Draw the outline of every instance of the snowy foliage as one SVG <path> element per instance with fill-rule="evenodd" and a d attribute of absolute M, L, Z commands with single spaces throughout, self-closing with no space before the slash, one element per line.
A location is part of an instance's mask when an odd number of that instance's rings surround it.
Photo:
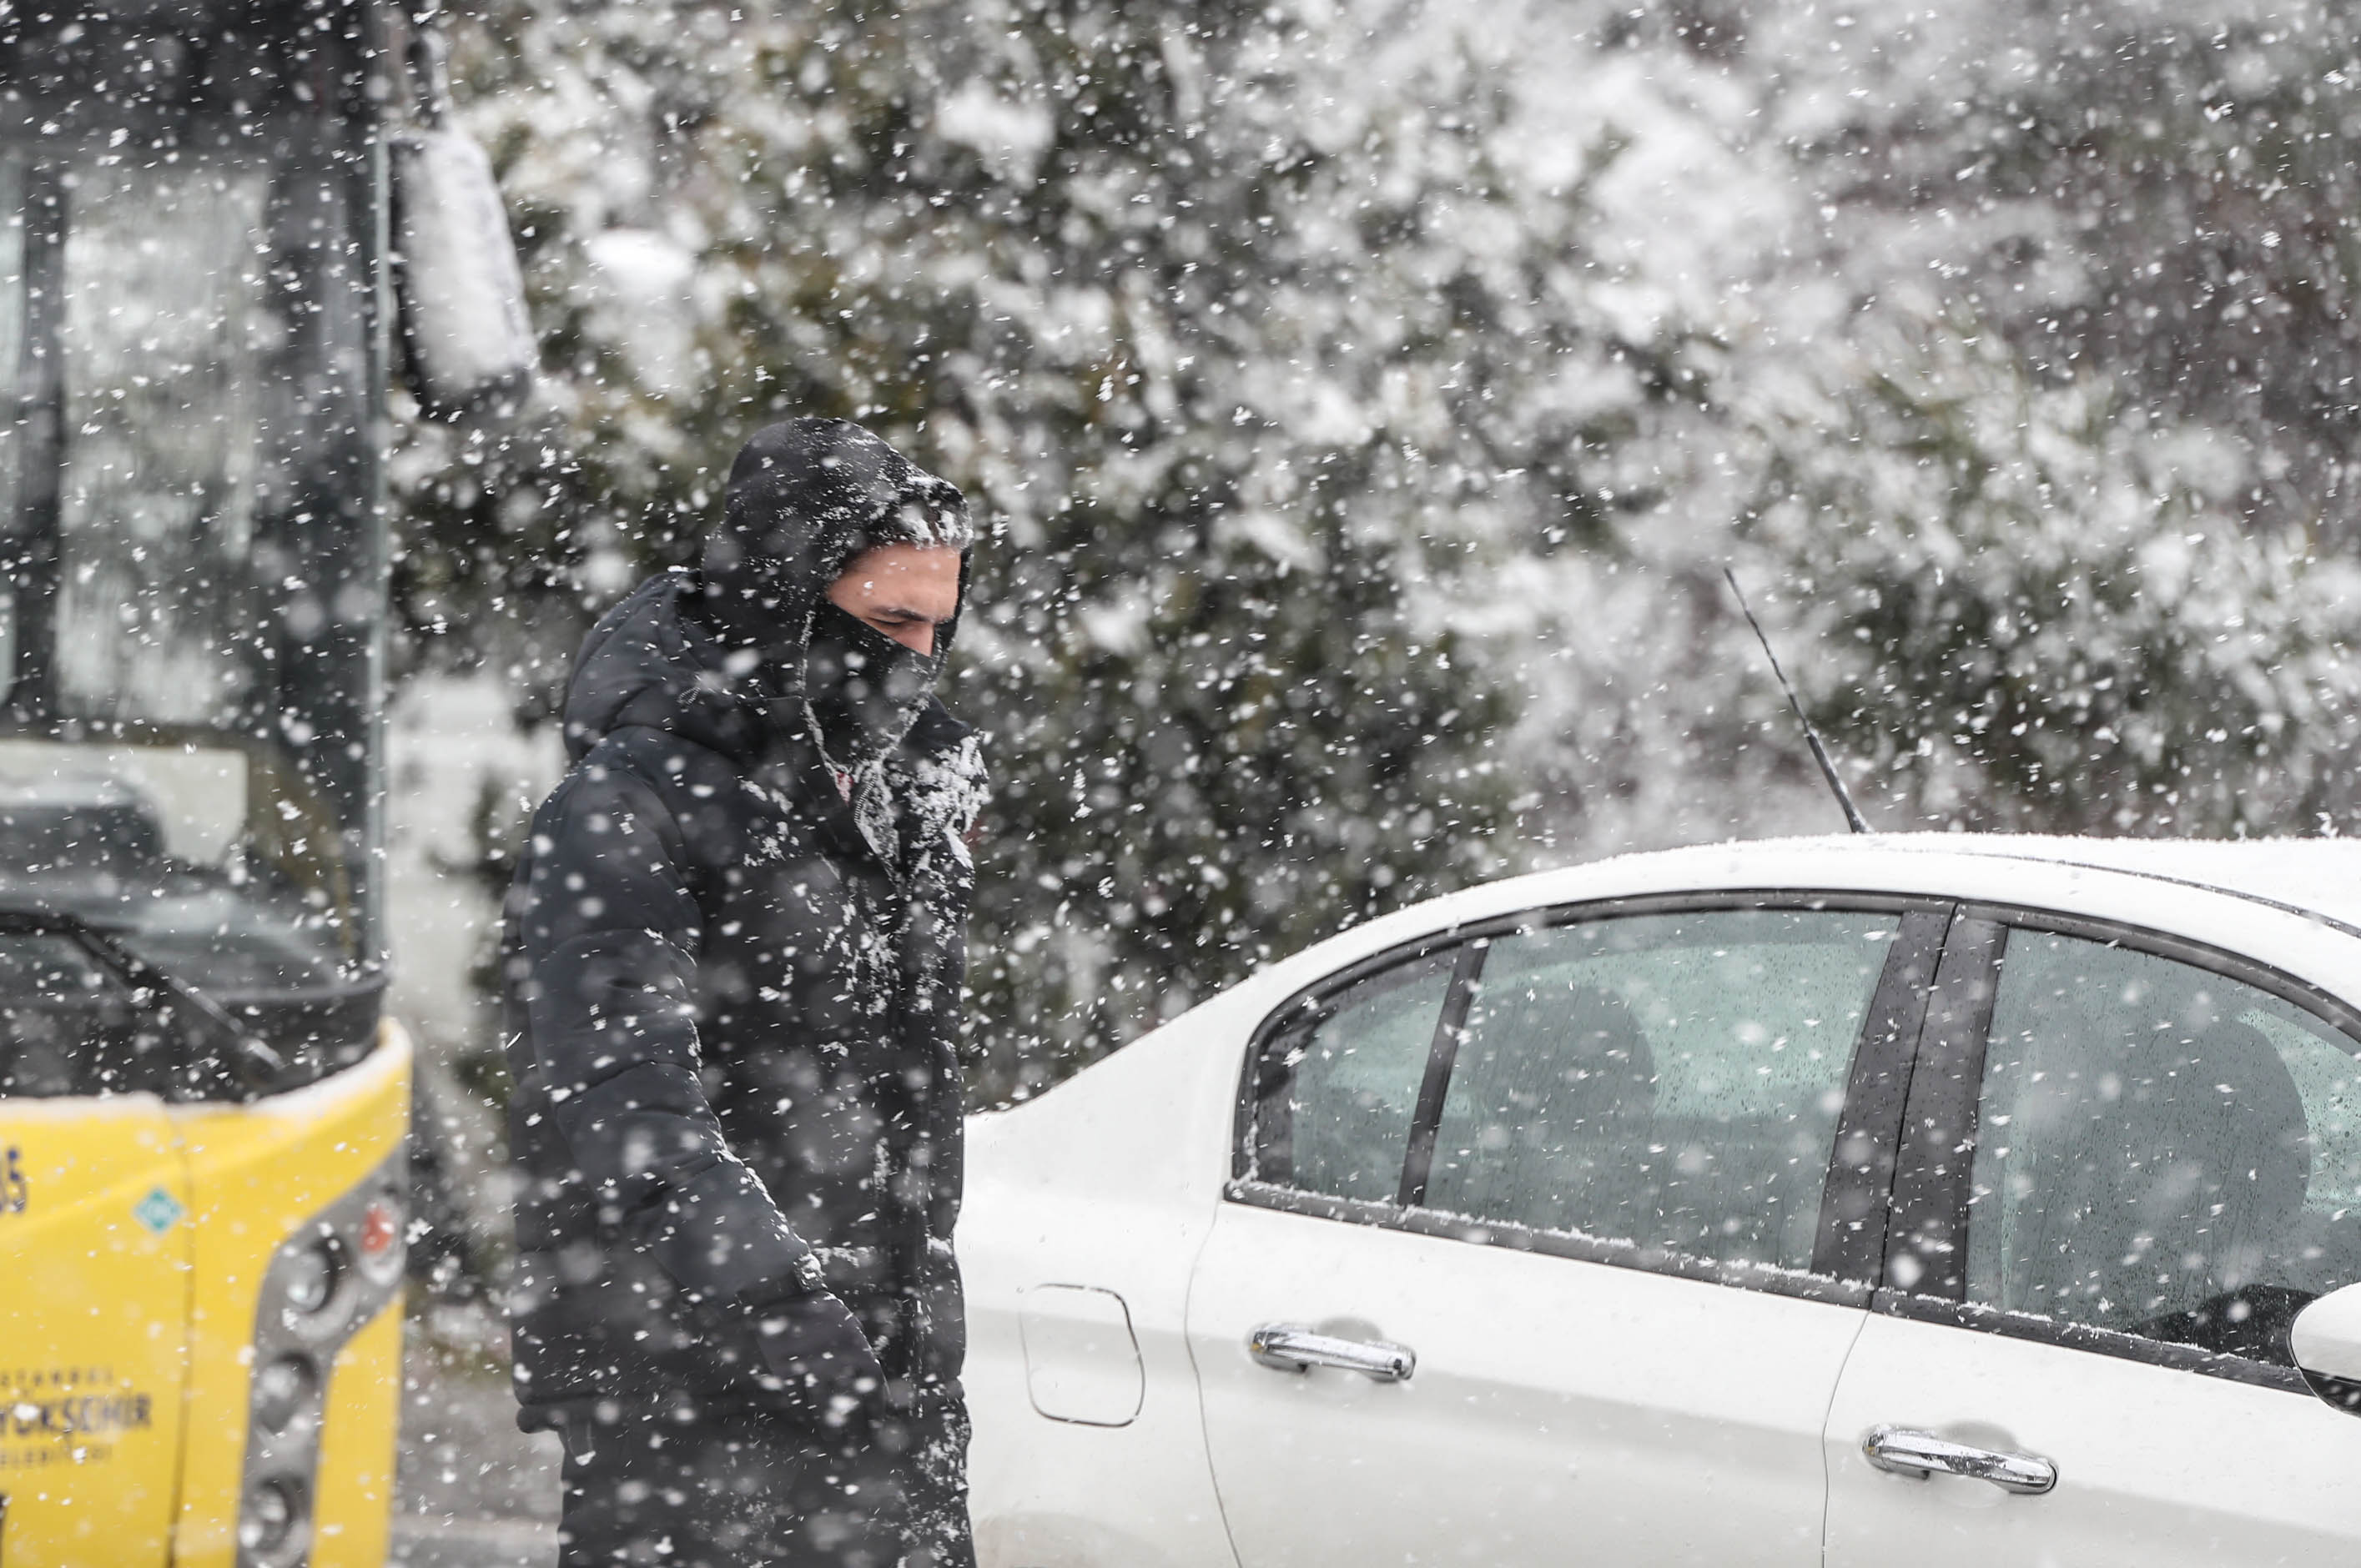
<path fill-rule="evenodd" d="M 413 628 L 511 678 L 541 718 L 584 619 L 689 544 L 719 511 L 719 475 L 748 430 L 785 412 L 856 417 L 965 486 L 988 527 L 952 704 L 986 729 L 997 792 L 979 855 L 974 1050 L 986 1095 L 1024 1091 L 1337 924 L 1500 868 L 1642 844 L 1833 822 L 1719 575 L 1738 565 L 1882 826 L 2020 826 L 2110 832 L 2303 830 L 2345 820 L 2354 687 L 2340 651 L 2356 615 L 2341 502 L 2356 406 L 2346 363 L 2353 27 L 2335 14 L 2151 4 L 1848 8 L 1310 1 L 1177 8 L 1115 0 L 785 5 L 479 0 L 457 36 L 461 115 L 491 150 L 522 236 L 548 376 L 542 422 L 507 443 L 431 427 L 406 434 L 402 592 Z"/>
<path fill-rule="evenodd" d="M 1753 43 L 1783 66 L 1773 117 L 1818 202 L 1816 249 L 1843 290 L 1812 333 L 1807 393 L 1777 411 L 1753 532 L 1812 609 L 1816 707 L 1890 795 L 1889 824 L 2199 834 L 2333 829 L 2351 810 L 2356 676 L 2343 652 L 2360 616 L 2344 497 L 2360 405 L 2350 372 L 2354 78 L 2361 29 L 2337 9 L 2101 3 L 2065 7 L 1865 8 L 1854 17 L 1787 16 Z"/>

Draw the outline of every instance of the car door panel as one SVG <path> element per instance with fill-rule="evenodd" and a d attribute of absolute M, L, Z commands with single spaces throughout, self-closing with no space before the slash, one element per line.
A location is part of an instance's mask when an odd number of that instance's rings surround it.
<path fill-rule="evenodd" d="M 1898 1541 L 1934 1568 L 1992 1563 L 2158 1564 L 2342 1561 L 2361 1553 L 2361 1496 L 2342 1481 L 2361 1460 L 2361 1425 L 2311 1398 L 2285 1358 L 2284 1322 L 2303 1301 L 2361 1274 L 2361 1127 L 2345 1108 L 2361 1079 L 2338 1007 L 2239 957 L 2114 926 L 1982 909 L 1960 922 L 1929 1011 L 1899 1162 L 1887 1290 L 1846 1365 L 1828 1421 L 1830 1568 L 1889 1562 Z M 2055 1466 L 2053 1487 L 2019 1496 L 1971 1477 L 1896 1475 L 1872 1464 L 1863 1440 L 1883 1425 L 1910 1429 Z"/>
<path fill-rule="evenodd" d="M 1936 1568 L 2008 1563 L 2031 1568 L 2168 1568 L 2171 1564 L 2315 1563 L 2353 1560 L 2361 1538 L 2361 1492 L 2350 1479 L 2361 1459 L 2361 1423 L 2302 1393 L 2064 1345 L 1879 1312 L 1861 1332 L 1828 1415 L 1829 1568 L 1883 1568 L 1906 1543 L 1910 1562 Z M 2056 1486 L 2045 1495 L 2014 1496 L 1986 1482 L 1942 1475 L 1921 1480 L 1875 1469 L 1862 1453 L 1862 1439 L 1878 1425 L 1903 1425 L 1984 1448 L 2038 1456 L 2057 1467 Z"/>
<path fill-rule="evenodd" d="M 1824 1481 L 1817 1442 L 1829 1389 L 1863 1315 L 1857 1305 L 1800 1299 L 1529 1251 L 1235 1203 L 1224 1205 L 1198 1270 L 1189 1314 L 1217 1483 L 1243 1568 L 1322 1563 L 1539 1564 L 1581 1560 L 1715 1564 L 1818 1563 Z M 1396 1384 L 1328 1367 L 1293 1373 L 1259 1365 L 1246 1348 L 1256 1329 L 1286 1321 L 1352 1340 L 1404 1344 L 1418 1357 L 1412 1376 Z"/>
<path fill-rule="evenodd" d="M 1321 1563 L 1554 1563 L 1576 1560 L 1816 1565 L 1823 1544 L 1825 1410 L 1869 1294 L 1823 1266 L 1828 1257 L 1875 1257 L 1883 1206 L 1852 1190 L 1886 1177 L 1902 1101 L 1887 1069 L 1907 1058 L 1946 916 L 1939 910 L 1831 910 L 1817 901 L 1774 908 L 1751 901 L 1525 919 L 1499 933 L 1348 979 L 1270 1035 L 1250 1073 L 1246 1164 L 1195 1270 L 1187 1316 L 1215 1479 L 1241 1568 Z M 1292 1327 L 1416 1358 L 1399 1382 L 1334 1367 L 1274 1368 L 1249 1347 L 1272 1327 Z"/>

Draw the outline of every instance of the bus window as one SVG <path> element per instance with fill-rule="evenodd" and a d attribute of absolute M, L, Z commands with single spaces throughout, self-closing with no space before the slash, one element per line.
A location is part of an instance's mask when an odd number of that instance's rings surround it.
<path fill-rule="evenodd" d="M 71 937 L 47 934 L 0 934 L 0 1097 L 47 1098 L 163 1091 L 170 1086 L 174 1054 L 164 1020 L 136 1003 L 128 988 L 88 950 Z"/>
<path fill-rule="evenodd" d="M 221 121 L 162 156 L 119 152 L 120 136 L 0 142 L 0 411 L 17 413 L 0 455 L 0 918 L 54 915 L 82 920 L 222 1006 L 271 1049 L 283 1069 L 224 1091 L 239 1097 L 292 1088 L 358 1061 L 374 1047 L 383 975 L 375 913 L 382 543 L 370 419 L 367 162 L 319 139 L 315 120 L 277 122 L 225 104 Z M 46 1047 L 25 1044 L 26 1076 Z"/>

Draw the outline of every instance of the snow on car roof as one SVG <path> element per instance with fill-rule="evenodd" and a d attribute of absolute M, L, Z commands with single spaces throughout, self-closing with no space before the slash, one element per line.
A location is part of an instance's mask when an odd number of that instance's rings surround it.
<path fill-rule="evenodd" d="M 2155 880 L 2281 911 L 2351 940 L 2361 940 L 2361 839 L 2143 839 L 1928 832 L 1802 836 L 1756 840 L 1726 840 L 1631 852 L 1470 886 L 1350 927 L 1295 957 L 1312 969 L 1402 939 L 1532 907 L 1699 889 L 1770 886 L 1904 890 L 1944 897 L 2033 898 L 2034 904 L 2092 913 L 2052 877 L 2027 878 L 2023 888 L 1991 875 L 1998 861 Z M 1283 978 L 1298 979 L 1291 960 L 1279 966 Z M 1905 868 L 1912 859 L 1925 862 L 1917 874 Z"/>
<path fill-rule="evenodd" d="M 1993 856 L 2127 872 L 2215 890 L 2308 914 L 2361 936 L 2361 839 L 2265 839 L 2233 840 L 2104 839 L 2087 837 L 1920 833 L 1789 840 L 1820 847 Z"/>

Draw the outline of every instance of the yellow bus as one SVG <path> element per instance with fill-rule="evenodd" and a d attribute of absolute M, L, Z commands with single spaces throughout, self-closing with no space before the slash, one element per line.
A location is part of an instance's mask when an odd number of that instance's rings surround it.
<path fill-rule="evenodd" d="M 380 466 L 396 313 L 390 141 L 420 96 L 422 55 L 402 10 L 365 0 L 122 0 L 107 7 L 0 6 L 0 1568 L 281 1568 L 385 1563 L 399 1402 L 410 1058 L 402 1031 L 381 1013 L 381 699 L 388 567 Z"/>

